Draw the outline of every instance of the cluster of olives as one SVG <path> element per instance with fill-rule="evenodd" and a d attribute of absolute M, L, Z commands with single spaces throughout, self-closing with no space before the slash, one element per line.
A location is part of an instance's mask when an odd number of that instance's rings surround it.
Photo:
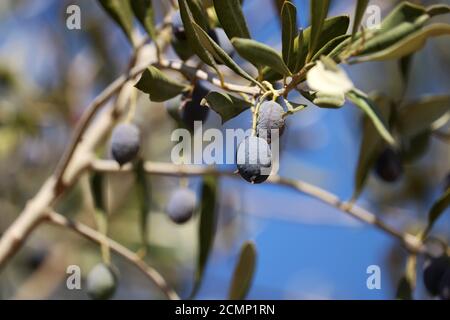
<path fill-rule="evenodd" d="M 118 163 L 121 166 L 135 159 L 140 149 L 141 140 L 140 137 L 140 132 L 139 128 L 135 125 L 130 123 L 123 123 L 116 126 L 113 131 L 111 137 L 110 148 L 111 154 Z"/>
<path fill-rule="evenodd" d="M 184 28 L 180 12 L 178 11 L 172 15 L 172 35 L 173 33 L 172 42 L 172 46 L 180 59 L 185 60 L 189 59 L 194 53 L 188 42 L 187 35 Z M 234 55 L 234 49 L 224 30 L 221 28 L 214 28 L 207 31 L 209 36 L 229 55 L 232 56 Z M 216 62 L 220 64 L 217 60 Z"/>
<path fill-rule="evenodd" d="M 433 257 L 426 261 L 424 269 L 423 277 L 425 286 L 428 292 L 433 296 L 438 296 L 444 300 L 450 300 L 450 257 L 444 254 L 444 255 L 437 257 Z"/>
<path fill-rule="evenodd" d="M 111 266 L 109 266 L 103 263 L 99 263 L 90 271 L 87 277 L 86 282 L 87 292 L 90 298 L 97 300 L 103 300 L 110 299 L 114 294 L 116 290 L 118 278 L 116 273 Z"/>
<path fill-rule="evenodd" d="M 209 108 L 201 104 L 202 101 L 209 92 L 209 82 L 202 80 L 196 82 L 192 90 L 175 97 L 165 102 L 166 108 L 169 114 L 179 125 L 184 127 L 191 131 L 194 131 L 194 122 L 198 121 L 203 122 L 207 119 L 209 112 Z"/>
<path fill-rule="evenodd" d="M 256 126 L 256 136 L 248 136 L 241 142 L 237 149 L 236 161 L 239 174 L 247 181 L 253 184 L 258 184 L 267 180 L 269 176 L 272 165 L 272 154 L 270 145 L 272 141 L 272 132 L 276 129 L 281 137 L 285 127 L 284 114 L 284 110 L 281 105 L 274 101 L 265 101 L 260 105 L 258 115 Z"/>

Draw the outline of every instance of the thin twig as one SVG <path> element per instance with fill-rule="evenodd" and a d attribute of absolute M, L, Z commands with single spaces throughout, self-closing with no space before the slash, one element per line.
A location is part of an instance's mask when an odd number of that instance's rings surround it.
<path fill-rule="evenodd" d="M 104 244 L 106 242 L 110 249 L 133 264 L 151 280 L 165 295 L 168 299 L 175 300 L 179 300 L 180 298 L 176 292 L 170 287 L 158 271 L 148 265 L 136 254 L 117 242 L 109 238 L 95 230 L 81 223 L 67 219 L 67 218 L 55 212 L 50 212 L 45 215 L 46 221 L 59 226 L 69 229 L 94 242 L 100 245 Z"/>
<path fill-rule="evenodd" d="M 410 234 L 401 232 L 388 225 L 382 221 L 374 214 L 365 209 L 353 204 L 341 200 L 335 195 L 325 190 L 318 187 L 302 181 L 284 178 L 277 175 L 271 175 L 267 181 L 268 183 L 285 186 L 310 196 L 320 201 L 338 209 L 363 222 L 371 225 L 401 241 L 410 252 L 415 253 L 420 253 L 424 251 L 424 246 L 418 238 Z M 170 176 L 188 176 L 217 175 L 233 177 L 239 177 L 234 172 L 217 170 L 213 167 L 197 166 L 177 165 L 169 163 L 144 162 L 144 170 L 147 174 Z M 124 173 L 132 171 L 132 165 L 126 165 L 120 168 L 114 161 L 107 160 L 96 160 L 91 163 L 91 169 L 96 171 L 108 173 Z"/>

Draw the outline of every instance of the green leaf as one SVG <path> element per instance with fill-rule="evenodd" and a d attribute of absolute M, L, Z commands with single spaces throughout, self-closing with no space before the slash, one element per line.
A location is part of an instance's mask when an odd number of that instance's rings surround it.
<path fill-rule="evenodd" d="M 193 25 L 196 31 L 200 41 L 206 50 L 218 61 L 224 64 L 232 70 L 237 74 L 257 85 L 259 85 L 259 83 L 239 66 L 204 30 L 199 26 L 195 22 Z"/>
<path fill-rule="evenodd" d="M 417 255 L 411 254 L 408 258 L 406 263 L 405 274 L 400 281 L 397 291 L 396 295 L 397 299 L 406 300 L 413 300 L 413 292 L 416 286 L 417 278 Z"/>
<path fill-rule="evenodd" d="M 155 22 L 154 11 L 153 7 L 152 0 L 130 0 L 130 4 L 135 16 L 153 40 L 157 39 L 157 34 L 155 26 Z"/>
<path fill-rule="evenodd" d="M 216 177 L 212 176 L 204 176 L 203 181 L 201 195 L 202 202 L 200 212 L 200 219 L 198 245 L 199 245 L 198 254 L 197 267 L 195 275 L 194 286 L 191 294 L 191 298 L 195 296 L 200 286 L 209 255 L 213 245 L 216 223 L 216 205 L 218 190 L 218 181 Z"/>
<path fill-rule="evenodd" d="M 342 15 L 326 19 L 323 26 L 321 34 L 318 41 L 317 47 L 313 53 L 311 53 L 311 57 L 319 57 L 315 54 L 329 43 L 329 42 L 338 37 L 345 35 L 348 29 L 350 22 L 349 16 Z M 297 55 L 297 64 L 296 71 L 300 70 L 305 64 L 311 39 L 311 27 L 307 27 L 303 32 L 300 38 L 296 40 L 295 47 L 295 51 Z"/>
<path fill-rule="evenodd" d="M 437 5 L 432 5 L 427 8 L 427 13 L 432 17 L 438 15 L 440 15 L 450 13 L 450 7 L 449 5 L 441 4 L 435 4 Z"/>
<path fill-rule="evenodd" d="M 366 10 L 369 0 L 357 0 L 356 8 L 355 9 L 354 22 L 352 32 L 352 37 L 354 40 L 356 33 L 357 33 L 360 26 Z"/>
<path fill-rule="evenodd" d="M 433 123 L 450 111 L 450 96 L 435 96 L 422 99 L 421 100 L 409 103 L 400 109 L 399 114 L 399 126 L 402 136 L 407 137 L 411 137 L 422 133 L 430 129 Z"/>
<path fill-rule="evenodd" d="M 243 14 L 241 4 L 239 0 L 229 0 L 225 1 L 221 0 L 214 0 L 214 7 L 221 25 L 230 40 L 235 37 L 242 38 L 251 38 L 250 35 L 245 18 Z"/>
<path fill-rule="evenodd" d="M 128 1 L 118 0 L 98 0 L 100 4 L 109 15 L 121 28 L 127 37 L 132 41 L 133 20 L 133 16 L 132 11 L 130 5 Z"/>
<path fill-rule="evenodd" d="M 364 187 L 368 176 L 379 154 L 379 152 L 382 146 L 382 140 L 376 128 L 371 120 L 366 116 L 365 118 L 361 141 L 358 161 L 354 181 L 354 188 L 353 197 L 354 201 L 358 198 Z M 372 98 L 375 104 L 380 109 L 380 115 L 385 123 L 388 123 L 391 116 L 392 106 L 391 102 L 388 98 L 378 95 Z"/>
<path fill-rule="evenodd" d="M 450 24 L 435 23 L 425 27 L 422 29 L 413 33 L 409 32 L 407 36 L 398 41 L 400 37 L 396 37 L 394 43 L 390 46 L 386 47 L 385 39 L 381 39 L 382 44 L 378 44 L 382 47 L 385 47 L 385 49 L 377 51 L 371 54 L 360 57 L 354 60 L 354 62 L 379 61 L 383 60 L 396 59 L 409 55 L 421 49 L 425 45 L 428 38 L 446 35 L 450 35 Z M 363 53 L 367 53 L 364 50 Z"/>
<path fill-rule="evenodd" d="M 187 89 L 187 86 L 170 79 L 164 75 L 161 71 L 153 66 L 149 66 L 147 70 L 143 73 L 141 78 L 135 87 L 144 92 L 150 95 L 150 100 L 157 102 L 162 102 L 170 99 L 176 96 L 182 92 Z"/>
<path fill-rule="evenodd" d="M 102 211 L 106 211 L 105 209 L 104 188 L 104 178 L 103 174 L 96 172 L 91 175 L 90 180 L 90 186 L 94 203 L 95 208 L 96 208 Z"/>
<path fill-rule="evenodd" d="M 238 53 L 245 59 L 254 65 L 259 68 L 266 66 L 270 67 L 277 72 L 286 76 L 292 75 L 279 53 L 269 46 L 256 41 L 255 40 L 239 38 L 234 38 L 230 41 L 232 41 L 233 45 Z"/>
<path fill-rule="evenodd" d="M 308 63 L 316 51 L 316 49 L 320 49 L 319 44 L 319 40 L 322 34 L 322 30 L 328 13 L 330 1 L 328 0 L 310 0 L 311 32 L 307 61 Z"/>
<path fill-rule="evenodd" d="M 295 6 L 291 2 L 287 1 L 283 4 L 281 13 L 282 21 L 282 56 L 284 61 L 291 71 L 295 68 L 295 58 L 294 43 L 298 33 L 297 24 L 297 11 Z"/>
<path fill-rule="evenodd" d="M 221 93 L 212 91 L 204 98 L 206 103 L 209 107 L 220 115 L 222 119 L 222 124 L 237 116 L 243 112 L 251 107 L 250 103 L 245 101 L 229 95 L 225 93 Z"/>
<path fill-rule="evenodd" d="M 255 272 L 256 266 L 257 253 L 256 248 L 253 242 L 247 241 L 242 246 L 238 262 L 234 271 L 228 296 L 230 300 L 241 300 L 245 299 L 251 285 L 252 280 Z"/>
<path fill-rule="evenodd" d="M 211 66 L 217 70 L 216 64 L 211 54 L 204 48 L 194 27 L 193 24 L 196 23 L 202 28 L 207 28 L 201 18 L 203 15 L 195 10 L 191 12 L 191 7 L 198 8 L 194 5 L 196 1 L 179 0 L 180 13 L 188 40 L 192 48 L 198 57 L 205 63 Z M 197 16 L 193 13 L 197 12 Z"/>
<path fill-rule="evenodd" d="M 351 37 L 351 35 L 341 35 L 331 40 L 316 53 L 312 59 L 312 61 L 314 61 L 320 58 L 320 56 L 324 55 L 325 56 L 331 56 L 334 50 L 338 47 L 345 41 Z"/>
<path fill-rule="evenodd" d="M 375 127 L 381 136 L 387 143 L 391 145 L 395 145 L 395 141 L 394 139 L 388 130 L 385 122 L 380 114 L 380 112 L 376 106 L 370 101 L 368 97 L 360 93 L 353 90 L 346 95 L 348 99 L 363 111 L 369 118 L 373 123 Z"/>
<path fill-rule="evenodd" d="M 424 240 L 432 229 L 435 223 L 446 210 L 449 207 L 450 203 L 450 188 L 447 188 L 447 189 L 444 193 L 434 204 L 430 210 L 428 214 L 428 225 L 423 235 Z"/>
<path fill-rule="evenodd" d="M 140 222 L 142 241 L 143 246 L 147 248 L 148 234 L 148 219 L 150 208 L 150 185 L 147 180 L 147 175 L 144 169 L 144 162 L 141 158 L 136 165 L 134 171 L 136 180 L 136 184 L 135 184 L 139 207 L 140 215 Z"/>
<path fill-rule="evenodd" d="M 325 93 L 317 92 L 314 96 L 314 98 L 312 102 L 317 106 L 323 108 L 329 108 L 334 109 L 341 108 L 345 103 L 345 96 L 324 94 Z"/>

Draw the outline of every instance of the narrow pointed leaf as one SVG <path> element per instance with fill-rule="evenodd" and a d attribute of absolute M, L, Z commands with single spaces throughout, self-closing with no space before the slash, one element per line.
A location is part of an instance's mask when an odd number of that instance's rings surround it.
<path fill-rule="evenodd" d="M 447 188 L 447 189 L 443 195 L 436 201 L 430 210 L 428 216 L 428 224 L 425 232 L 424 233 L 423 238 L 426 238 L 429 233 L 432 229 L 436 221 L 437 221 L 450 205 L 450 188 Z"/>
<path fill-rule="evenodd" d="M 244 300 L 250 288 L 256 267 L 257 254 L 255 246 L 253 242 L 248 241 L 242 246 L 238 262 L 234 271 L 228 296 L 230 300 Z"/>
<path fill-rule="evenodd" d="M 395 141 L 388 129 L 386 124 L 381 115 L 378 109 L 368 98 L 357 92 L 351 91 L 346 95 L 349 100 L 363 111 L 371 120 L 381 136 L 387 143 L 391 145 L 395 145 Z"/>
<path fill-rule="evenodd" d="M 232 70 L 237 74 L 250 81 L 253 83 L 258 85 L 257 81 L 246 72 L 220 47 L 201 27 L 194 23 L 193 25 L 198 35 L 200 41 L 206 50 L 218 61 L 224 64 Z"/>
<path fill-rule="evenodd" d="M 204 48 L 194 27 L 193 24 L 196 23 L 201 27 L 204 28 L 204 23 L 202 23 L 200 18 L 195 19 L 195 16 L 191 10 L 190 6 L 187 0 L 179 0 L 180 13 L 187 36 L 189 42 L 194 51 L 201 60 L 205 63 L 211 66 L 217 70 L 216 64 L 211 54 Z"/>
<path fill-rule="evenodd" d="M 147 175 L 144 169 L 144 163 L 141 159 L 136 165 L 134 172 L 135 172 L 136 184 L 135 183 L 139 206 L 140 216 L 140 225 L 142 241 L 143 246 L 147 248 L 148 234 L 148 217 L 150 209 L 150 185 L 147 180 Z"/>
<path fill-rule="evenodd" d="M 118 0 L 98 0 L 100 4 L 104 9 L 110 16 L 121 28 L 126 35 L 130 40 L 132 39 L 133 21 L 133 16 L 132 11 L 130 5 L 128 1 Z"/>
<path fill-rule="evenodd" d="M 298 31 L 297 24 L 297 11 L 295 6 L 291 2 L 287 1 L 283 4 L 281 13 L 282 21 L 282 53 L 283 59 L 287 66 L 292 70 L 295 66 L 295 58 L 294 43 L 297 36 Z"/>
<path fill-rule="evenodd" d="M 353 199 L 357 199 L 361 193 L 365 185 L 368 176 L 379 154 L 379 152 L 383 143 L 382 139 L 372 121 L 366 116 L 365 118 L 361 141 L 358 161 L 354 181 L 354 186 Z M 388 123 L 391 115 L 392 107 L 391 103 L 388 98 L 381 96 L 376 96 L 371 98 L 380 110 L 380 115 L 385 123 Z"/>
<path fill-rule="evenodd" d="M 209 107 L 220 115 L 222 119 L 222 124 L 237 116 L 243 112 L 251 107 L 250 103 L 238 98 L 229 95 L 225 93 L 221 93 L 212 91 L 204 98 L 206 103 Z"/>
<path fill-rule="evenodd" d="M 357 33 L 360 26 L 366 10 L 369 0 L 357 0 L 357 1 L 354 18 L 354 22 L 352 32 L 352 38 L 355 38 L 356 33 Z"/>
<path fill-rule="evenodd" d="M 239 38 L 234 38 L 231 40 L 237 52 L 245 59 L 257 67 L 261 67 L 268 66 L 277 72 L 286 76 L 292 75 L 279 53 L 269 46 L 256 41 L 255 40 Z"/>
<path fill-rule="evenodd" d="M 155 27 L 155 23 L 154 10 L 152 0 L 130 0 L 131 7 L 136 17 L 152 39 L 155 40 L 157 33 Z"/>
<path fill-rule="evenodd" d="M 308 57 L 312 58 L 316 50 L 316 49 L 320 49 L 318 45 L 321 37 L 323 27 L 328 13 L 330 1 L 328 0 L 311 0 L 310 3 L 311 31 L 311 36 L 309 44 Z M 309 59 L 306 60 L 309 61 Z"/>
<path fill-rule="evenodd" d="M 214 7 L 216 11 L 219 21 L 227 36 L 231 39 L 235 37 L 242 38 L 251 38 L 250 35 L 245 18 L 243 14 L 241 4 L 239 0 L 214 0 Z"/>
<path fill-rule="evenodd" d="M 150 66 L 142 75 L 141 79 L 139 81 L 135 86 L 135 87 L 144 92 L 150 95 L 150 100 L 157 102 L 162 102 L 170 99 L 176 96 L 188 88 L 186 86 L 171 79 L 170 79 L 165 75 L 158 69 L 152 66 Z"/>
<path fill-rule="evenodd" d="M 201 200 L 200 217 L 198 239 L 198 252 L 197 265 L 194 282 L 194 286 L 190 296 L 194 297 L 200 287 L 204 272 L 213 244 L 216 225 L 216 208 L 218 181 L 216 177 L 212 176 L 204 176 L 203 181 L 201 195 Z"/>
<path fill-rule="evenodd" d="M 320 56 L 324 55 L 325 56 L 331 56 L 331 55 L 336 48 L 340 46 L 341 42 L 342 43 L 351 37 L 350 35 L 341 35 L 331 40 L 316 53 L 312 59 L 312 61 L 314 61 L 320 58 Z"/>

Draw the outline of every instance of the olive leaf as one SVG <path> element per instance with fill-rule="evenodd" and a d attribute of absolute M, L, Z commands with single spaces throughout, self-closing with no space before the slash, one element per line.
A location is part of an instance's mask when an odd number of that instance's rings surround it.
<path fill-rule="evenodd" d="M 350 38 L 351 38 L 351 35 L 341 35 L 331 40 L 316 53 L 312 59 L 312 61 L 313 61 L 317 60 L 320 56 L 324 55 L 325 56 L 329 56 L 333 58 L 340 53 L 333 53 L 333 51 L 337 48 L 344 42 Z"/>
<path fill-rule="evenodd" d="M 356 8 L 355 9 L 354 22 L 352 30 L 352 38 L 354 39 L 358 31 L 359 27 L 360 26 L 366 10 L 369 0 L 357 0 Z"/>
<path fill-rule="evenodd" d="M 295 58 L 294 43 L 298 33 L 297 22 L 297 11 L 295 6 L 291 2 L 287 1 L 283 4 L 281 12 L 282 22 L 282 56 L 284 61 L 292 72 L 295 67 Z"/>
<path fill-rule="evenodd" d="M 435 223 L 450 205 L 450 188 L 447 188 L 447 189 L 444 193 L 433 205 L 428 214 L 428 224 L 425 231 L 421 237 L 426 238 L 429 233 L 432 229 Z"/>
<path fill-rule="evenodd" d="M 197 32 L 193 25 L 196 22 L 202 29 L 206 29 L 207 27 L 201 18 L 203 15 L 197 10 L 192 10 L 191 12 L 191 7 L 196 8 L 197 1 L 179 0 L 180 13 L 188 40 L 192 48 L 199 58 L 205 63 L 213 67 L 216 71 L 218 70 L 215 62 L 212 56 L 203 46 L 200 40 Z"/>
<path fill-rule="evenodd" d="M 239 0 L 229 0 L 225 1 L 221 0 L 214 0 L 214 7 L 221 25 L 230 40 L 235 37 L 242 38 L 251 38 L 250 35 L 245 18 L 243 14 L 241 4 Z"/>
<path fill-rule="evenodd" d="M 440 24 L 430 25 L 421 30 L 427 21 L 433 16 L 450 12 L 448 6 L 430 7 L 426 8 L 422 6 L 406 2 L 402 2 L 384 19 L 380 26 L 379 30 L 373 31 L 364 36 L 360 33 L 360 39 L 352 45 L 355 56 L 360 56 L 353 62 L 360 62 L 374 60 L 380 60 L 398 58 L 418 50 L 423 46 L 427 38 L 444 34 L 448 34 L 448 29 L 445 24 Z"/>
<path fill-rule="evenodd" d="M 292 75 L 288 67 L 287 67 L 279 53 L 269 46 L 256 41 L 255 40 L 239 38 L 233 38 L 231 41 L 237 52 L 245 59 L 254 65 L 259 68 L 266 66 L 270 67 L 277 72 L 283 75 L 287 76 Z"/>
<path fill-rule="evenodd" d="M 444 95 L 446 96 L 436 96 L 424 98 L 418 101 L 409 103 L 401 108 L 399 112 L 399 128 L 403 137 L 412 137 L 430 129 L 433 123 L 450 111 L 450 96 Z"/>
<path fill-rule="evenodd" d="M 407 276 L 402 276 L 398 284 L 396 294 L 396 299 L 401 300 L 411 300 L 413 299 L 412 292 L 413 291 L 410 283 L 406 277 Z"/>
<path fill-rule="evenodd" d="M 319 46 L 319 40 L 322 35 L 322 30 L 328 13 L 330 2 L 329 0 L 311 0 L 310 3 L 311 30 L 311 35 L 309 43 L 309 47 L 307 61 L 308 63 L 311 57 L 312 58 L 316 50 Z"/>
<path fill-rule="evenodd" d="M 218 61 L 224 64 L 232 70 L 237 74 L 257 85 L 259 85 L 259 83 L 239 66 L 204 30 L 199 26 L 195 23 L 193 23 L 194 28 L 196 31 L 200 41 L 203 45 L 206 50 Z"/>
<path fill-rule="evenodd" d="M 131 42 L 132 37 L 133 25 L 133 17 L 132 10 L 128 1 L 118 0 L 98 0 L 100 4 L 103 8 L 109 15 L 121 28 Z"/>
<path fill-rule="evenodd" d="M 379 109 L 371 102 L 369 98 L 360 92 L 353 90 L 346 94 L 346 97 L 366 114 L 373 123 L 375 127 L 381 136 L 387 143 L 391 145 L 395 145 L 395 140 L 392 136 L 387 127 L 386 123 L 380 113 Z"/>
<path fill-rule="evenodd" d="M 200 218 L 198 236 L 198 242 L 199 246 L 198 251 L 197 266 L 194 281 L 193 289 L 190 296 L 191 298 L 195 296 L 201 284 L 204 272 L 210 252 L 213 246 L 214 237 L 216 225 L 216 205 L 218 190 L 218 181 L 216 176 L 204 176 L 201 191 L 201 197 L 202 201 L 200 211 Z"/>
<path fill-rule="evenodd" d="M 89 180 L 92 196 L 95 208 L 102 211 L 106 211 L 105 201 L 104 196 L 104 178 L 103 174 L 96 172 L 91 175 L 91 176 Z"/>
<path fill-rule="evenodd" d="M 231 300 L 241 300 L 245 299 L 251 285 L 252 280 L 255 272 L 256 266 L 257 253 L 256 248 L 253 242 L 248 241 L 243 244 L 241 249 L 239 259 L 234 271 L 229 291 L 228 298 Z"/>
<path fill-rule="evenodd" d="M 221 93 L 212 91 L 204 98 L 206 103 L 209 107 L 220 115 L 222 119 L 222 124 L 237 116 L 243 112 L 251 107 L 251 103 L 245 101 L 229 95 L 225 93 Z"/>
<path fill-rule="evenodd" d="M 354 190 L 352 198 L 355 200 L 359 197 L 363 189 L 370 171 L 378 156 L 382 145 L 382 140 L 373 122 L 366 116 L 364 120 L 364 123 L 357 166 L 354 181 Z M 375 95 L 372 97 L 373 103 L 380 109 L 380 115 L 386 124 L 388 123 L 391 116 L 392 109 L 392 105 L 390 100 L 384 96 L 380 95 Z"/>
<path fill-rule="evenodd" d="M 141 158 L 136 165 L 134 171 L 136 182 L 136 192 L 138 199 L 140 215 L 140 223 L 142 242 L 143 246 L 147 248 L 148 234 L 148 219 L 150 208 L 150 193 L 151 195 L 150 185 L 147 180 L 147 175 L 144 169 L 144 162 Z"/>
<path fill-rule="evenodd" d="M 419 50 L 424 46 L 429 38 L 446 35 L 450 35 L 450 25 L 441 23 L 436 23 L 425 27 L 417 32 L 410 34 L 400 41 L 396 40 L 392 45 L 384 49 L 373 53 L 369 55 L 365 55 L 354 60 L 351 62 L 381 61 L 379 60 L 397 59 L 406 56 Z"/>
<path fill-rule="evenodd" d="M 188 87 L 183 84 L 170 79 L 154 66 L 149 66 L 146 71 L 144 71 L 141 78 L 135 86 L 138 89 L 150 95 L 150 100 L 157 102 L 162 102 L 170 99 L 176 96 L 188 88 Z"/>
<path fill-rule="evenodd" d="M 318 40 L 317 48 L 311 53 L 311 57 L 318 58 L 317 51 L 319 51 L 331 41 L 341 36 L 345 35 L 348 29 L 350 22 L 350 20 L 348 16 L 343 15 L 325 19 L 322 29 L 321 34 Z M 297 56 L 297 64 L 296 71 L 300 70 L 304 65 L 306 61 L 311 40 L 311 35 L 312 27 L 307 27 L 302 33 L 300 38 L 300 36 L 296 39 L 294 49 Z"/>
<path fill-rule="evenodd" d="M 152 0 L 130 0 L 130 4 L 134 14 L 138 20 L 147 32 L 152 39 L 155 40 L 157 35 L 155 24 L 154 10 Z"/>

